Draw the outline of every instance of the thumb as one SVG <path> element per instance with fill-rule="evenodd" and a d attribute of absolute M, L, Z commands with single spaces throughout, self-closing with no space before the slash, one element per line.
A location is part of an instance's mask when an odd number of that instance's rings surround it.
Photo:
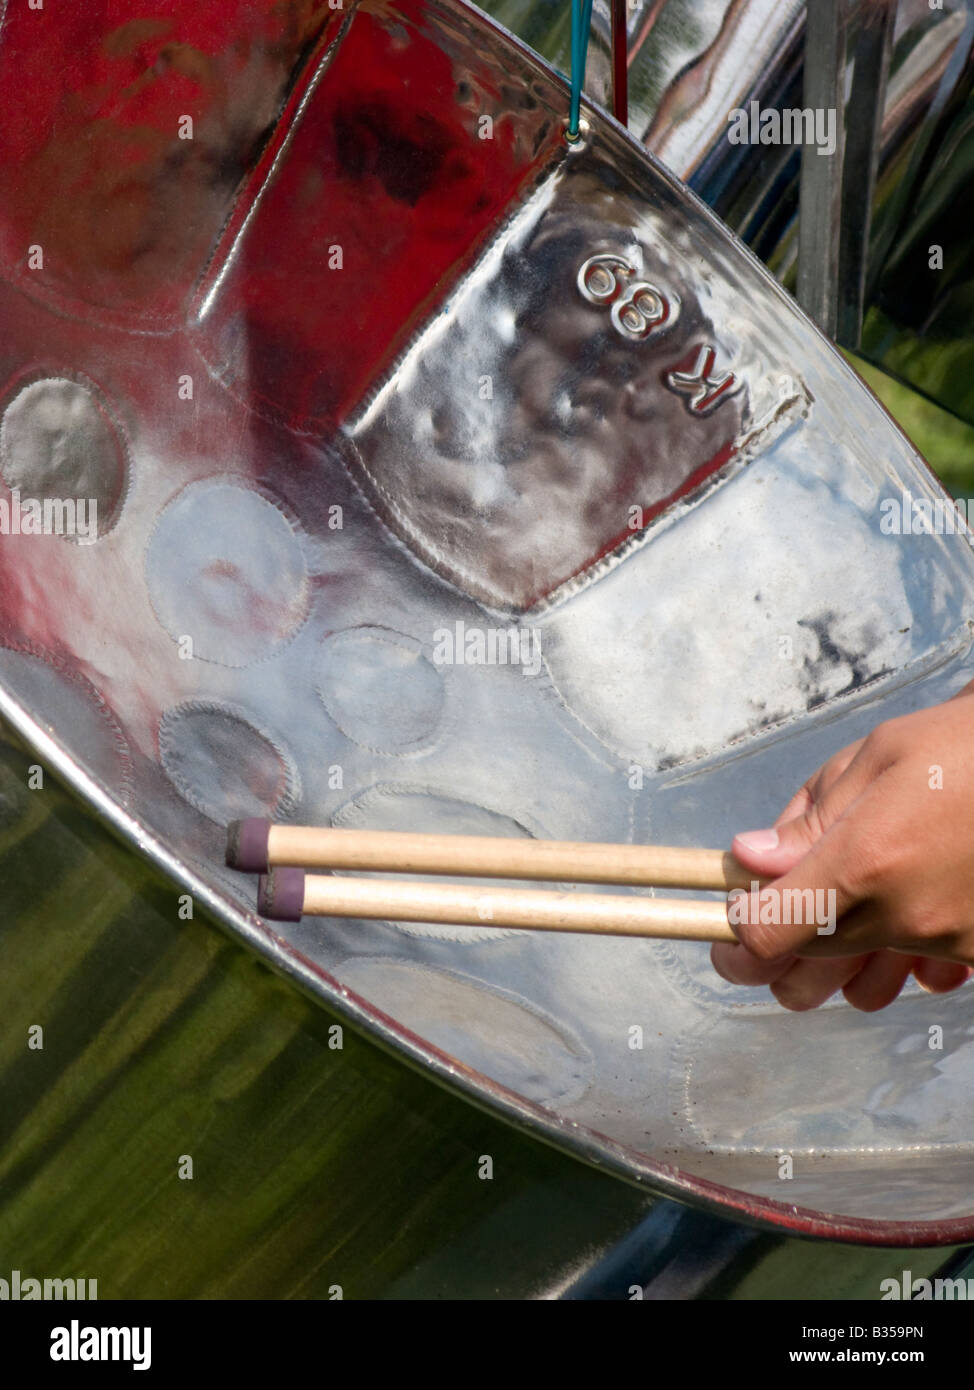
<path fill-rule="evenodd" d="M 789 817 L 770 828 L 743 832 L 734 837 L 732 849 L 735 858 L 746 868 L 762 878 L 776 879 L 790 872 L 843 814 L 873 779 L 877 771 L 875 758 L 864 743 L 838 776 L 823 787 L 823 770 L 814 774 L 787 807 L 784 814 Z"/>
<path fill-rule="evenodd" d="M 805 855 L 828 827 L 821 823 L 821 811 L 811 803 L 807 809 L 787 822 L 771 828 L 744 832 L 735 836 L 732 845 L 732 854 L 743 866 L 762 878 L 777 879 L 790 871 Z"/>

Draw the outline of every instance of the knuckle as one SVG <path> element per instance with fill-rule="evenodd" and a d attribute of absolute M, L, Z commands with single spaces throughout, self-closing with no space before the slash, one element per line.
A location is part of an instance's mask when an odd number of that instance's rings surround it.
<path fill-rule="evenodd" d="M 808 788 L 818 794 L 826 792 L 839 778 L 853 762 L 861 750 L 863 739 L 842 749 L 831 757 L 819 771 L 810 780 Z"/>
<path fill-rule="evenodd" d="M 826 825 L 820 805 L 813 801 L 793 819 L 779 828 L 780 846 L 790 851 L 798 851 L 803 855 L 809 851 L 825 832 Z"/>
<path fill-rule="evenodd" d="M 888 895 L 891 883 L 897 877 L 902 851 L 884 836 L 860 831 L 848 836 L 844 861 L 839 874 L 841 881 L 836 885 L 840 894 L 850 901 L 865 899 L 881 899 Z"/>
<path fill-rule="evenodd" d="M 893 923 L 893 929 L 899 938 L 907 942 L 921 942 L 925 943 L 940 942 L 951 935 L 953 923 L 945 919 L 943 914 L 938 907 L 922 903 L 911 903 L 900 918 Z"/>
<path fill-rule="evenodd" d="M 828 828 L 826 822 L 821 802 L 813 802 L 809 807 L 804 822 L 803 831 L 809 846 L 822 838 Z"/>
<path fill-rule="evenodd" d="M 894 761 L 903 748 L 905 734 L 903 717 L 898 717 L 886 721 L 874 728 L 865 739 L 864 748 L 877 764 L 885 766 Z"/>

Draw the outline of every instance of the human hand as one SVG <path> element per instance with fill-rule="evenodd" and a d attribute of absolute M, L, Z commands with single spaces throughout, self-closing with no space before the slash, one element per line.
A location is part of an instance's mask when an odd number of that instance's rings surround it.
<path fill-rule="evenodd" d="M 731 919 L 741 944 L 715 944 L 711 961 L 722 977 L 736 984 L 768 985 L 781 1004 L 794 1011 L 816 1008 L 841 988 L 849 1004 L 864 1011 L 880 1010 L 896 998 L 912 971 L 925 989 L 938 994 L 956 989 L 971 976 L 974 963 L 974 682 L 947 703 L 881 724 L 865 739 L 842 750 L 812 776 L 783 810 L 773 829 L 739 834 L 732 843 L 735 857 L 758 878 L 774 880 L 767 889 L 782 896 L 787 890 L 832 890 L 838 921 L 834 935 L 821 935 L 818 923 L 774 924 L 748 921 L 749 898 L 741 899 Z"/>

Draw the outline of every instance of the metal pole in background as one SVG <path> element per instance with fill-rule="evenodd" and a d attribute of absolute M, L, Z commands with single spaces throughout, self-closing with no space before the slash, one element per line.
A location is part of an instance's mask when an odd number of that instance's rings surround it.
<path fill-rule="evenodd" d="M 803 106 L 814 111 L 835 111 L 836 137 L 834 153 L 824 155 L 813 142 L 802 146 L 797 296 L 799 304 L 828 336 L 835 338 L 837 322 L 844 143 L 844 83 L 846 52 L 846 0 L 811 0 L 807 7 Z"/>

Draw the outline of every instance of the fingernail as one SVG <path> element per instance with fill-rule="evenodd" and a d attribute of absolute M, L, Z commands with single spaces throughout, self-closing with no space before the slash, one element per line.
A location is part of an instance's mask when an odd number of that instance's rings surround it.
<path fill-rule="evenodd" d="M 777 848 L 779 844 L 779 835 L 776 829 L 772 828 L 745 832 L 736 836 L 736 840 L 744 848 L 756 852 L 766 852 Z"/>

